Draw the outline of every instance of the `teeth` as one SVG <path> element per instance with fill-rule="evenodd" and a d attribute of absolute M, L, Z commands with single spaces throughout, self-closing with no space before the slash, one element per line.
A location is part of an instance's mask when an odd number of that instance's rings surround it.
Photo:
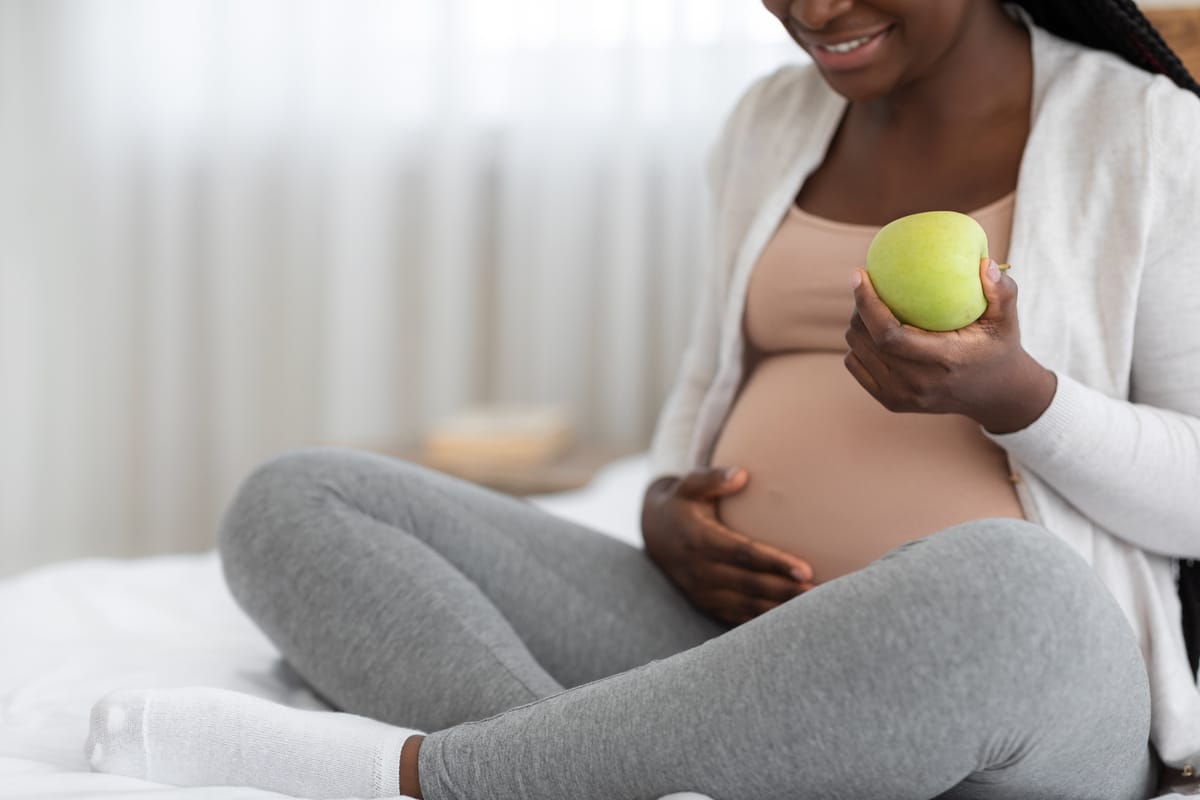
<path fill-rule="evenodd" d="M 871 35 L 862 37 L 858 39 L 835 45 L 820 45 L 821 49 L 834 53 L 842 54 L 852 52 L 870 41 L 875 36 Z"/>

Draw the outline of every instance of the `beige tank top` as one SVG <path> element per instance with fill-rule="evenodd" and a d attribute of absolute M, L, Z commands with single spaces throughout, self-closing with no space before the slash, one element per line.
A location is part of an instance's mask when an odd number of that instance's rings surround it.
<path fill-rule="evenodd" d="M 861 568 L 901 544 L 962 522 L 989 517 L 1023 517 L 1003 450 L 986 438 L 975 421 L 959 415 L 895 414 L 885 409 L 857 383 L 844 366 L 844 334 L 854 307 L 849 278 L 853 269 L 862 265 L 877 227 L 835 222 L 816 217 L 793 205 L 751 274 L 743 320 L 747 346 L 746 375 L 709 459 L 714 466 L 743 466 L 751 476 L 745 490 L 718 503 L 718 515 L 732 529 L 797 554 L 811 563 L 818 583 Z M 1008 250 L 1015 196 L 1011 194 L 971 214 L 986 229 L 991 257 L 1001 262 Z"/>

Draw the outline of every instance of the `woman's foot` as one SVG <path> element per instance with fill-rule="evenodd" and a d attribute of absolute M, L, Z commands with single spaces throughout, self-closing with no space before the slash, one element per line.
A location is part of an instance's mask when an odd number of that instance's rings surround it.
<path fill-rule="evenodd" d="M 195 688 L 116 691 L 105 696 L 93 707 L 85 752 L 93 769 L 167 784 L 187 786 L 250 786 L 304 798 L 393 797 L 399 793 L 399 762 L 405 740 L 422 732 L 395 727 L 364 717 L 343 713 L 295 709 L 249 695 L 199 686 Z"/>

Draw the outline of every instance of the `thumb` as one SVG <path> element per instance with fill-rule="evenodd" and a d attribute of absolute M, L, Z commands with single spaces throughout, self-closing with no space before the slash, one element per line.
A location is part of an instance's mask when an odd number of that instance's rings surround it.
<path fill-rule="evenodd" d="M 1017 284 L 1009 274 L 1009 264 L 998 264 L 990 258 L 985 257 L 981 261 L 980 269 L 982 286 L 987 305 L 981 319 L 996 321 L 1016 318 Z"/>
<path fill-rule="evenodd" d="M 746 470 L 736 467 L 728 467 L 694 471 L 688 474 L 679 486 L 679 492 L 690 499 L 711 499 L 740 491 L 744 486 L 748 477 Z"/>

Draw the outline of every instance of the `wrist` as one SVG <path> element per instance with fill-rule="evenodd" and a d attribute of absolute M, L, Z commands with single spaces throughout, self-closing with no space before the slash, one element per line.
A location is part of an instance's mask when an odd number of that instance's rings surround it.
<path fill-rule="evenodd" d="M 1039 419 L 1053 401 L 1057 388 L 1057 375 L 1037 362 L 1032 356 L 1022 350 L 1022 359 L 1012 378 L 1002 382 L 1006 390 L 981 418 L 976 419 L 989 434 L 999 435 L 1013 433 L 1024 429 Z"/>

